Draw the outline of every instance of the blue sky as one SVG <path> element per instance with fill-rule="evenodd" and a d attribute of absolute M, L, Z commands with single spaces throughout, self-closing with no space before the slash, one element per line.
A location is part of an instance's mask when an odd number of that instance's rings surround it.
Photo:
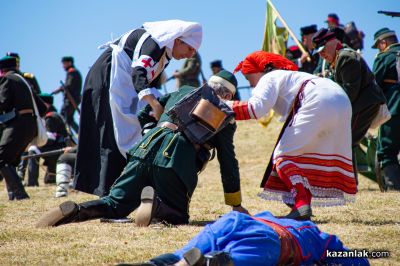
<path fill-rule="evenodd" d="M 61 56 L 70 55 L 75 56 L 76 66 L 84 76 L 100 54 L 97 46 L 117 37 L 127 31 L 141 26 L 142 22 L 172 19 L 180 19 L 200 22 L 203 26 L 204 36 L 202 46 L 199 50 L 203 61 L 203 70 L 207 78 L 211 73 L 208 63 L 215 59 L 222 59 L 225 68 L 232 71 L 236 64 L 242 60 L 248 53 L 261 48 L 264 28 L 266 5 L 265 0 L 241 0 L 229 1 L 225 0 L 213 1 L 208 0 L 196 1 L 170 0 L 166 1 L 156 0 L 150 1 L 118 0 L 111 1 L 99 0 L 45 0 L 39 1 L 6 0 L 1 3 L 2 14 L 0 18 L 1 27 L 0 56 L 9 51 L 18 52 L 21 57 L 21 70 L 35 73 L 43 91 L 49 92 L 59 86 L 59 81 L 66 78 L 60 63 Z M 328 13 L 338 13 L 342 24 L 355 20 L 358 28 L 365 32 L 365 47 L 363 54 L 371 68 L 376 51 L 370 48 L 375 31 L 386 26 L 400 33 L 400 18 L 393 18 L 376 13 L 380 10 L 400 11 L 400 1 L 396 0 L 335 0 L 323 1 L 311 0 L 305 1 L 283 0 L 273 0 L 273 2 L 294 32 L 299 38 L 299 28 L 306 25 L 315 24 L 322 28 Z M 181 66 L 184 60 L 172 62 L 166 70 L 168 75 Z M 243 77 L 238 73 L 239 85 L 248 85 Z M 175 86 L 174 81 L 170 81 L 166 86 L 170 89 Z M 57 103 L 61 102 L 61 95 L 56 98 Z"/>

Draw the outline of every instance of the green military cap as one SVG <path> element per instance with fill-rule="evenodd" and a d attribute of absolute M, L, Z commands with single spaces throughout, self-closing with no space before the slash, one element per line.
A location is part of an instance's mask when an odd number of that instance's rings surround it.
<path fill-rule="evenodd" d="M 15 68 L 17 65 L 17 58 L 10 56 L 4 56 L 4 57 L 0 59 L 0 69 L 13 68 Z"/>
<path fill-rule="evenodd" d="M 209 81 L 222 84 L 223 86 L 227 88 L 234 94 L 236 93 L 236 89 L 238 84 L 236 77 L 230 72 L 225 70 L 221 70 L 221 71 L 210 77 Z"/>
<path fill-rule="evenodd" d="M 374 43 L 372 47 L 370 48 L 377 49 L 377 42 L 391 36 L 395 36 L 396 35 L 395 31 L 388 29 L 390 28 L 385 27 L 377 31 L 374 35 Z"/>
<path fill-rule="evenodd" d="M 40 93 L 39 96 L 43 101 L 49 104 L 53 104 L 54 100 L 54 99 L 53 95 L 52 95 L 48 93 Z"/>

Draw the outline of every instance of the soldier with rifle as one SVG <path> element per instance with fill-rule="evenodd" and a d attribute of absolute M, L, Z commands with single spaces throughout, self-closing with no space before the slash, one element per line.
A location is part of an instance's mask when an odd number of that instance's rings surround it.
<path fill-rule="evenodd" d="M 62 91 L 64 92 L 64 102 L 61 111 L 61 113 L 68 126 L 72 128 L 77 134 L 80 128 L 74 119 L 74 115 L 75 111 L 79 111 L 78 106 L 81 100 L 82 78 L 80 72 L 75 68 L 74 63 L 74 57 L 67 56 L 63 57 L 61 61 L 63 65 L 63 67 L 67 73 L 65 84 L 62 83 L 60 87 L 51 94 L 56 94 Z"/>

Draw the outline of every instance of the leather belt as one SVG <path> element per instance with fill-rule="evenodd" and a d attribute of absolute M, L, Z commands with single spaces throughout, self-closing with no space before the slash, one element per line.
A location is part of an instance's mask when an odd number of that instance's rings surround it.
<path fill-rule="evenodd" d="M 300 265 L 302 260 L 302 253 L 300 248 L 295 238 L 285 227 L 271 221 L 266 220 L 260 218 L 252 217 L 253 219 L 261 222 L 272 228 L 278 235 L 281 243 L 281 247 L 279 260 L 277 265 Z"/>
<path fill-rule="evenodd" d="M 23 110 L 19 110 L 16 112 L 20 115 L 29 114 L 33 114 L 34 113 L 32 109 L 21 109 Z"/>
<path fill-rule="evenodd" d="M 384 79 L 383 82 L 391 84 L 395 84 L 399 82 L 398 81 L 393 79 Z"/>

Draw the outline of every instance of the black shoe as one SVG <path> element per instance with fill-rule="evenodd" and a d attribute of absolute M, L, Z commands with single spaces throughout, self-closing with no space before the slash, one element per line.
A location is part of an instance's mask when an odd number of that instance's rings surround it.
<path fill-rule="evenodd" d="M 292 210 L 289 214 L 284 217 L 285 218 L 289 219 L 302 220 L 311 220 L 312 212 L 311 206 L 309 205 L 304 205 L 300 207 Z"/>
<path fill-rule="evenodd" d="M 221 251 L 212 251 L 214 252 L 210 252 L 204 255 L 205 261 L 205 263 L 200 265 L 215 266 L 234 266 L 233 260 L 232 259 L 229 254 L 229 253 Z"/>
<path fill-rule="evenodd" d="M 78 216 L 79 208 L 78 204 L 75 204 L 77 203 L 70 201 L 68 201 L 63 203 L 57 207 L 50 210 L 40 218 L 36 225 L 37 228 L 42 228 L 47 227 L 56 226 L 70 222 L 71 222 L 75 219 L 74 218 Z"/>
<path fill-rule="evenodd" d="M 400 165 L 398 164 L 393 164 L 383 168 L 384 174 L 384 178 L 387 190 L 400 190 Z"/>

